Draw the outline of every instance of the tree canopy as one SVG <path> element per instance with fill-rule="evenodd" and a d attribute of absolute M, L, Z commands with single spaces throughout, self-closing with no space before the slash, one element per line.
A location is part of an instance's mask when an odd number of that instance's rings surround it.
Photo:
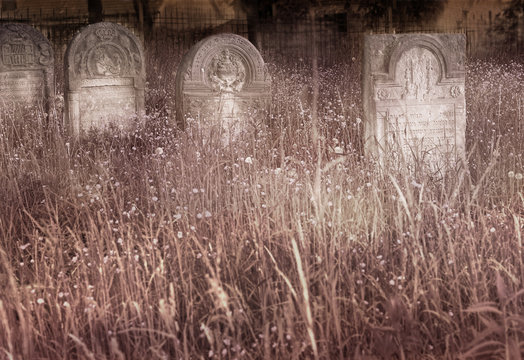
<path fill-rule="evenodd" d="M 377 19 L 386 17 L 388 14 L 388 9 L 391 8 L 394 22 L 399 23 L 409 21 L 422 21 L 433 16 L 443 9 L 447 0 L 344 0 L 344 4 L 348 9 L 354 5 L 358 7 L 360 13 L 371 23 Z M 260 19 L 271 17 L 283 20 L 291 20 L 301 18 L 306 16 L 311 8 L 329 4 L 329 1 L 321 0 L 234 0 L 233 4 L 251 17 L 256 17 Z"/>

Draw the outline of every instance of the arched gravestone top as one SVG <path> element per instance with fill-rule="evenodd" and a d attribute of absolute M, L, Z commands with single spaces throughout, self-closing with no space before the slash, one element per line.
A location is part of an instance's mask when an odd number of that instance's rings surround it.
<path fill-rule="evenodd" d="M 6 106 L 10 103 L 15 103 L 26 106 L 43 105 L 47 111 L 50 101 L 54 96 L 54 54 L 50 42 L 36 29 L 26 24 L 8 23 L 0 26 L 0 90 L 1 106 Z"/>
<path fill-rule="evenodd" d="M 187 117 L 206 119 L 214 118 L 218 121 L 227 122 L 230 117 L 243 122 L 241 114 L 249 108 L 268 110 L 270 102 L 270 91 L 271 81 L 262 57 L 254 45 L 244 38 L 235 34 L 224 33 L 208 37 L 195 44 L 184 57 L 177 70 L 176 83 L 176 92 L 177 116 L 178 124 L 183 127 Z"/>
<path fill-rule="evenodd" d="M 465 131 L 466 123 L 465 100 L 465 49 L 466 39 L 463 34 L 398 34 L 394 35 L 367 35 L 364 39 L 363 74 L 363 106 L 366 119 L 365 144 L 366 152 L 384 162 L 387 153 L 402 156 L 408 164 L 416 158 L 421 159 L 435 169 L 443 169 L 465 158 Z"/>
<path fill-rule="evenodd" d="M 145 66 L 143 50 L 138 38 L 126 28 L 118 24 L 102 22 L 86 26 L 73 38 L 67 49 L 65 57 L 66 109 L 66 119 L 75 135 L 93 129 L 105 129 L 110 123 L 128 130 L 134 123 L 133 117 L 142 115 L 144 111 Z"/>

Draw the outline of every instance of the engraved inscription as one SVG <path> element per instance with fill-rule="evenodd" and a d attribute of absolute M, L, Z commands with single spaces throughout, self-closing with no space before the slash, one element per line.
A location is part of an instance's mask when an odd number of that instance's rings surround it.
<path fill-rule="evenodd" d="M 140 42 L 129 30 L 120 25 L 107 22 L 102 22 L 86 26 L 72 41 L 69 46 L 66 59 L 66 67 L 69 74 L 66 89 L 68 96 L 66 103 L 66 118 L 77 137 L 92 129 L 106 130 L 113 124 L 118 128 L 126 131 L 131 130 L 144 113 L 145 70 L 143 66 L 143 54 Z"/>
<path fill-rule="evenodd" d="M 218 129 L 220 133 L 237 134 L 248 136 L 254 128 L 247 125 L 249 123 L 259 123 L 259 119 L 269 110 L 271 80 L 262 58 L 255 47 L 246 39 L 236 34 L 221 34 L 208 37 L 197 44 L 185 56 L 177 72 L 176 86 L 177 121 L 181 127 L 197 125 L 207 129 Z M 224 139 L 226 143 L 236 136 Z"/>
<path fill-rule="evenodd" d="M 21 39 L 18 41 L 2 45 L 2 60 L 5 66 L 19 66 L 24 67 L 33 64 L 35 61 L 35 56 L 33 46 L 30 42 L 24 41 Z"/>
<path fill-rule="evenodd" d="M 43 73 L 40 71 L 13 71 L 11 72 L 0 73 L 0 96 L 3 101 L 12 101 L 18 103 L 22 103 L 33 104 L 43 99 L 45 86 L 44 82 Z"/>
<path fill-rule="evenodd" d="M 465 159 L 465 137 L 466 119 L 464 90 L 465 86 L 463 67 L 459 60 L 465 56 L 465 36 L 461 34 L 385 34 L 383 35 L 365 35 L 364 42 L 362 89 L 364 98 L 370 100 L 364 103 L 365 125 L 365 151 L 382 163 L 391 158 L 395 164 L 402 156 L 407 162 L 398 161 L 399 165 L 405 164 L 409 170 L 420 164 L 431 171 L 439 171 Z"/>
<path fill-rule="evenodd" d="M 133 78 L 92 78 L 90 79 L 85 79 L 81 81 L 81 86 L 84 87 L 111 86 L 133 86 L 134 81 Z"/>
<path fill-rule="evenodd" d="M 130 118 L 134 116 L 136 112 L 135 94 L 133 89 L 128 87 L 112 86 L 114 87 L 91 87 L 82 89 L 80 99 L 80 111 L 82 118 L 82 129 L 87 130 L 92 127 L 100 129 L 106 128 L 109 124 L 113 123 L 118 126 L 118 125 L 127 123 L 127 121 L 122 122 L 123 119 Z"/>
<path fill-rule="evenodd" d="M 18 24 L 8 23 L 0 26 L 0 107 L 7 107 L 15 104 L 22 105 L 25 109 L 34 106 L 43 106 L 45 112 L 49 110 L 50 102 L 48 96 L 54 94 L 54 76 L 53 51 L 47 39 L 33 27 L 25 24 Z"/>
<path fill-rule="evenodd" d="M 429 105 L 409 105 L 403 108 L 399 107 L 393 107 L 388 109 L 386 118 L 388 139 L 391 143 L 399 146 L 403 151 L 406 157 L 414 150 L 418 153 L 425 153 L 433 155 L 436 158 L 445 155 L 449 156 L 455 152 L 456 138 L 456 121 L 454 104 L 433 104 Z"/>

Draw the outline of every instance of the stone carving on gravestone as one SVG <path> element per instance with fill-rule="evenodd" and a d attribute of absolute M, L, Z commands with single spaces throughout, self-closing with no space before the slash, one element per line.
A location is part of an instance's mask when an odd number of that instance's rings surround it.
<path fill-rule="evenodd" d="M 193 46 L 183 59 L 178 69 L 176 79 L 176 111 L 178 126 L 182 128 L 188 126 L 192 128 L 207 129 L 206 134 L 215 134 L 217 129 L 224 144 L 236 139 L 250 127 L 262 123 L 269 112 L 271 97 L 270 89 L 271 81 L 263 60 L 257 49 L 246 38 L 233 34 L 220 34 L 208 37 Z"/>
<path fill-rule="evenodd" d="M 0 26 L 0 107 L 13 109 L 13 105 L 20 106 L 25 108 L 40 107 L 48 114 L 55 91 L 54 80 L 54 54 L 50 42 L 38 30 L 26 24 L 8 23 Z"/>
<path fill-rule="evenodd" d="M 143 116 L 144 112 L 145 64 L 142 47 L 137 37 L 124 27 L 115 23 L 102 22 L 86 26 L 73 39 L 67 49 L 65 57 L 65 114 L 66 122 L 75 136 L 85 133 L 92 129 L 105 130 L 111 125 L 124 131 L 131 131 Z"/>
<path fill-rule="evenodd" d="M 434 170 L 448 168 L 460 161 L 465 161 L 465 136 L 466 122 L 465 99 L 465 49 L 466 39 L 464 34 L 397 34 L 395 35 L 365 35 L 364 40 L 363 69 L 363 104 L 366 121 L 365 126 L 365 150 L 367 154 L 376 158 L 382 163 L 388 159 L 395 161 L 404 160 L 409 167 L 420 160 Z"/>

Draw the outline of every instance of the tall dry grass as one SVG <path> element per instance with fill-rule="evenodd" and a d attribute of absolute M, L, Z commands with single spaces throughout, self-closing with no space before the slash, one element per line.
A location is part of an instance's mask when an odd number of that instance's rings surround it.
<path fill-rule="evenodd" d="M 311 138 L 312 71 L 306 63 L 270 63 L 274 98 L 271 117 L 242 139 L 223 147 L 218 139 L 206 140 L 191 132 L 180 133 L 170 127 L 174 113 L 173 82 L 177 59 L 150 54 L 147 103 L 149 115 L 146 127 L 128 135 L 96 134 L 78 143 L 60 131 L 60 100 L 49 124 L 40 117 L 3 113 L 0 129 L 0 300 L 0 359 L 182 359 L 186 358 L 247 359 L 347 359 L 521 358 L 524 346 L 522 230 L 524 225 L 523 102 L 522 62 L 473 61 L 469 64 L 467 85 L 469 170 L 451 171 L 439 179 L 421 172 L 409 174 L 376 166 L 362 156 L 359 59 L 349 59 L 334 67 L 319 70 L 318 129 L 320 152 Z"/>

